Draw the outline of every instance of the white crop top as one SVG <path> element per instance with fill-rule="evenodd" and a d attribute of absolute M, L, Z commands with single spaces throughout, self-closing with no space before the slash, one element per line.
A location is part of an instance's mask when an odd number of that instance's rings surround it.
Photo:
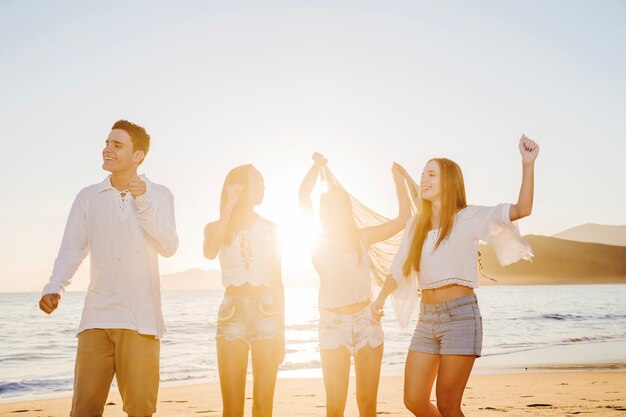
<path fill-rule="evenodd" d="M 280 262 L 279 247 L 276 225 L 260 216 L 257 221 L 248 229 L 240 230 L 234 238 L 230 246 L 223 245 L 219 252 L 219 258 L 222 275 L 222 282 L 224 287 L 232 285 L 239 286 L 246 283 L 256 286 L 269 286 L 273 263 Z"/>
<path fill-rule="evenodd" d="M 419 288 L 424 289 L 437 288 L 452 284 L 456 284 L 474 288 L 478 287 L 477 255 L 479 242 L 484 241 L 492 245 L 500 264 L 504 266 L 522 259 L 531 260 L 533 253 L 529 245 L 522 237 L 516 224 L 509 220 L 510 203 L 490 207 L 480 206 L 468 206 L 457 213 L 453 227 L 447 239 L 443 240 L 439 247 L 435 250 L 439 230 L 431 230 L 426 237 L 423 248 L 418 279 Z M 392 265 L 391 273 L 399 283 L 404 277 L 402 269 L 410 248 L 414 230 L 414 217 L 406 225 L 403 241 Z"/>
<path fill-rule="evenodd" d="M 392 265 L 390 273 L 398 283 L 398 288 L 393 295 L 394 303 L 401 326 L 405 327 L 408 323 L 417 299 L 415 281 L 421 289 L 431 289 L 456 284 L 472 288 L 478 287 L 478 272 L 477 257 L 479 241 L 484 241 L 490 244 L 494 250 L 499 263 L 503 266 L 511 264 L 521 259 L 531 260 L 533 256 L 532 248 L 522 237 L 516 224 L 510 221 L 510 204 L 503 204 L 493 206 L 468 206 L 457 213 L 450 233 L 447 239 L 443 240 L 438 249 L 434 249 L 438 237 L 439 230 L 433 230 L 428 233 L 423 246 L 419 273 L 412 272 L 409 277 L 404 278 L 403 265 L 408 255 L 413 237 L 415 216 L 408 221 L 405 229 L 402 243 Z"/>
<path fill-rule="evenodd" d="M 371 300 L 370 275 L 370 260 L 367 250 L 362 249 L 362 259 L 360 265 L 356 250 L 345 252 L 341 252 L 330 249 L 327 245 L 321 244 L 312 254 L 313 262 L 320 277 L 319 305 L 323 308 L 334 308 Z"/>

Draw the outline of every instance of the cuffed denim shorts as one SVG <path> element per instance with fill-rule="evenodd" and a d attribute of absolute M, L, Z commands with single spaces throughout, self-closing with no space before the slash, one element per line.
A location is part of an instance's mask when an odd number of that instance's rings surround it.
<path fill-rule="evenodd" d="M 475 294 L 458 298 L 439 304 L 428 304 L 420 303 L 420 315 L 408 350 L 419 352 L 441 355 L 468 355 L 480 357 L 482 348 L 482 319 Z"/>
<path fill-rule="evenodd" d="M 272 298 L 269 292 L 258 296 L 244 297 L 236 297 L 225 295 L 222 303 L 219 308 L 218 315 L 216 337 L 223 337 L 228 340 L 242 339 L 249 344 L 257 340 L 270 339 L 279 336 L 284 336 L 281 315 L 282 312 L 275 311 Z"/>
<path fill-rule="evenodd" d="M 320 349 L 329 350 L 333 350 L 338 348 L 342 345 L 346 347 L 352 355 L 368 344 L 372 347 L 376 347 L 383 344 L 384 338 L 383 330 L 380 321 L 373 318 L 369 304 L 366 308 L 354 314 L 341 314 L 332 312 L 324 309 L 320 309 L 319 335 Z"/>

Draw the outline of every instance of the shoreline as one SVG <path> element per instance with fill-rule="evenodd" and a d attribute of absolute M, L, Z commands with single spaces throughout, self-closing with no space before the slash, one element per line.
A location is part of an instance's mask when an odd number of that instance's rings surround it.
<path fill-rule="evenodd" d="M 585 374 L 608 373 L 626 373 L 626 339 L 622 340 L 578 343 L 570 345 L 559 345 L 501 354 L 486 356 L 477 359 L 471 376 L 491 375 L 495 376 L 502 375 L 548 374 L 555 373 L 563 374 L 576 373 Z M 71 390 L 65 391 L 0 397 L 0 405 L 30 401 L 41 401 L 71 397 Z M 278 380 L 322 380 L 321 368 L 305 369 L 279 371 Z M 196 385 L 215 384 L 219 382 L 217 378 L 181 380 L 161 382 L 161 388 L 166 389 Z M 381 373 L 381 378 L 402 378 L 404 371 L 404 363 L 384 366 Z M 351 370 L 351 377 L 354 377 L 354 366 Z M 112 393 L 118 392 L 116 388 L 111 388 Z M 250 373 L 247 380 L 251 380 Z"/>
<path fill-rule="evenodd" d="M 593 416 L 620 416 L 626 409 L 626 372 L 551 372 L 545 373 L 511 374 L 474 374 L 470 377 L 463 399 L 463 407 L 467 415 L 478 416 L 492 416 L 504 413 L 508 416 L 556 416 L 582 414 Z M 219 385 L 215 382 L 160 387 L 157 416 L 189 417 L 194 416 L 219 416 L 222 408 Z M 274 416 L 325 417 L 325 394 L 322 380 L 318 378 L 283 378 L 278 380 L 274 402 Z M 0 417 L 13 417 L 17 415 L 25 417 L 59 417 L 68 415 L 71 407 L 71 398 L 67 396 L 60 398 L 36 399 L 32 398 L 10 403 L 0 403 Z M 382 376 L 377 402 L 378 414 L 394 416 L 410 416 L 403 404 L 403 378 L 399 376 Z M 104 414 L 107 417 L 126 417 L 122 410 L 120 395 L 116 392 L 110 392 Z M 351 376 L 345 415 L 357 415 L 355 381 Z M 251 408 L 252 384 L 246 384 L 245 416 L 250 416 Z M 434 392 L 430 401 L 435 400 Z"/>

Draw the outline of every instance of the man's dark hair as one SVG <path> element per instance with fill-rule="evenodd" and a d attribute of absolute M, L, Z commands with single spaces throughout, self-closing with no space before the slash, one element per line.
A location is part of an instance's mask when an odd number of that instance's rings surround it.
<path fill-rule="evenodd" d="M 150 136 L 142 126 L 133 123 L 123 119 L 115 122 L 111 129 L 120 129 L 126 131 L 130 137 L 133 145 L 133 151 L 137 151 L 140 150 L 144 152 L 144 158 L 140 161 L 140 165 L 142 163 L 149 150 L 150 144 Z"/>

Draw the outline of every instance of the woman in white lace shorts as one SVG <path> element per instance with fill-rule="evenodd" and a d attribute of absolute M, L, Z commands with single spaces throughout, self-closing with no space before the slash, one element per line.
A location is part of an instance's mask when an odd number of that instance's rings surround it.
<path fill-rule="evenodd" d="M 522 238 L 517 226 L 511 222 L 531 214 L 533 199 L 534 163 L 539 151 L 538 145 L 523 135 L 519 143 L 523 169 L 520 193 L 516 204 L 501 204 L 491 207 L 467 205 L 462 172 L 457 164 L 445 158 L 432 159 L 426 164 L 421 177 L 421 200 L 417 215 L 408 222 L 402 243 L 391 269 L 393 277 L 386 280 L 379 296 L 380 302 L 397 287 L 404 284 L 406 280 L 417 280 L 421 291 L 420 316 L 410 345 L 405 368 L 404 402 L 413 415 L 427 417 L 464 416 L 461 408 L 462 396 L 476 357 L 481 356 L 482 334 L 482 320 L 474 290 L 478 286 L 477 257 L 479 241 L 486 241 L 492 245 L 500 263 L 504 265 L 533 257 L 532 250 Z M 435 378 L 437 402 L 435 407 L 429 400 Z"/>
<path fill-rule="evenodd" d="M 252 406 L 254 415 L 272 416 L 273 400 L 278 368 L 285 355 L 284 324 L 284 291 L 281 277 L 280 256 L 276 225 L 255 213 L 254 208 L 264 200 L 264 183 L 262 175 L 251 165 L 244 165 L 233 169 L 228 173 L 222 189 L 219 220 L 208 224 L 205 229 L 204 254 L 209 259 L 219 258 L 225 295 L 218 313 L 216 339 L 219 375 L 224 415 L 244 416 L 245 392 L 249 356 L 251 356 L 253 379 Z"/>
<path fill-rule="evenodd" d="M 311 212 L 310 194 L 320 174 L 329 179 L 328 190 L 321 196 L 319 209 L 322 236 L 312 255 L 313 262 L 320 277 L 320 291 L 319 296 L 320 312 L 319 335 L 320 351 L 326 395 L 327 416 L 343 416 L 347 395 L 351 355 L 355 358 L 357 402 L 360 417 L 376 416 L 376 401 L 383 350 L 383 331 L 380 321 L 382 309 L 371 309 L 370 266 L 370 257 L 367 249 L 369 245 L 386 239 L 400 232 L 410 214 L 409 200 L 404 187 L 400 187 L 404 170 L 395 164 L 392 171 L 398 192 L 400 210 L 398 217 L 377 226 L 362 228 L 356 226 L 348 193 L 335 182 L 326 167 L 326 159 L 315 153 L 313 165 L 303 180 L 300 190 L 300 202 L 304 210 Z"/>

